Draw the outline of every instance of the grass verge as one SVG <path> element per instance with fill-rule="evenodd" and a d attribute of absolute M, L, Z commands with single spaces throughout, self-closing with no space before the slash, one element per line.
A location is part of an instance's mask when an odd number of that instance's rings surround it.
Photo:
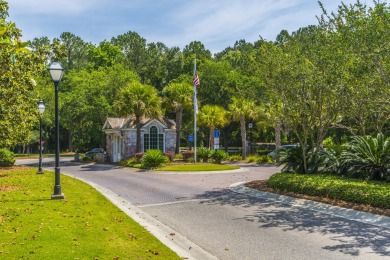
<path fill-rule="evenodd" d="M 18 259 L 22 258 L 33 259 L 148 259 L 152 257 L 163 259 L 180 259 L 177 255 L 120 210 L 93 188 L 82 182 L 67 176 L 61 176 L 61 185 L 66 198 L 62 200 L 50 200 L 54 184 L 54 173 L 45 171 L 45 174 L 37 175 L 36 169 L 23 167 L 13 167 L 8 169 L 0 168 L 0 259 Z"/>
<path fill-rule="evenodd" d="M 169 165 L 157 168 L 156 171 L 195 171 L 193 172 L 200 171 L 217 171 L 230 170 L 239 169 L 239 167 L 237 166 L 228 165 L 220 164 L 212 164 L 205 163 L 201 164 L 181 164 Z"/>

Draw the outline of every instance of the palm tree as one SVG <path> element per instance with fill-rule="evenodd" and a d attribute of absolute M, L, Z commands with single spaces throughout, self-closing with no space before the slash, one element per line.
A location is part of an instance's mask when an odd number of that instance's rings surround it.
<path fill-rule="evenodd" d="M 201 109 L 198 115 L 199 123 L 199 124 L 207 126 L 210 130 L 209 139 L 209 149 L 214 149 L 214 131 L 216 127 L 221 127 L 227 124 L 227 118 L 226 116 L 227 114 L 223 107 L 215 105 L 206 105 L 201 108 Z"/>
<path fill-rule="evenodd" d="M 118 92 L 118 97 L 114 104 L 114 105 L 122 115 L 126 115 L 133 114 L 136 120 L 137 136 L 136 145 L 136 152 L 141 152 L 141 116 L 156 117 L 161 113 L 161 99 L 158 95 L 157 89 L 152 86 L 142 84 L 138 82 L 133 82 L 128 84 L 122 88 Z"/>
<path fill-rule="evenodd" d="M 193 106 L 192 99 L 193 93 L 192 86 L 187 83 L 171 83 L 163 89 L 163 94 L 167 95 L 170 105 L 176 113 L 176 144 L 175 153 L 178 155 L 180 146 L 180 137 L 182 125 L 182 120 L 183 112 L 184 108 L 189 108 Z"/>
<path fill-rule="evenodd" d="M 229 105 L 229 110 L 233 120 L 239 120 L 240 124 L 240 128 L 242 141 L 242 159 L 245 160 L 246 158 L 246 118 L 252 118 L 255 114 L 255 109 L 256 107 L 254 102 L 250 100 L 242 98 L 233 97 L 230 104 Z"/>
<path fill-rule="evenodd" d="M 269 104 L 262 104 L 258 105 L 256 119 L 257 123 L 257 127 L 261 128 L 265 128 L 272 124 L 274 125 L 275 137 L 275 150 L 279 150 L 281 146 L 281 139 L 282 123 L 281 114 L 282 104 L 281 102 L 277 100 L 273 100 L 272 104 L 268 103 Z M 276 157 L 276 162 L 279 163 L 279 157 Z"/>

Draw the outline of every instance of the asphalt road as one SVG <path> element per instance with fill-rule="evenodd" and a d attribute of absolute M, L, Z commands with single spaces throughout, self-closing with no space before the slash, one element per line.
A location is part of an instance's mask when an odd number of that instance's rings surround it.
<path fill-rule="evenodd" d="M 119 201 L 119 206 L 143 225 L 154 225 L 153 230 L 161 230 L 159 239 L 165 242 L 176 239 L 181 240 L 189 255 L 185 256 L 194 259 L 341 259 L 390 259 L 390 229 L 363 223 L 336 216 L 331 212 L 322 212 L 295 204 L 264 198 L 254 197 L 249 194 L 235 192 L 228 187 L 234 183 L 267 178 L 279 170 L 274 167 L 265 167 L 248 165 L 243 167 L 245 171 L 238 172 L 182 174 L 147 172 L 134 169 L 94 164 L 83 165 L 77 164 L 65 164 L 60 167 L 62 172 L 90 183 L 104 193 L 110 194 L 113 199 Z M 62 190 L 66 197 L 66 187 L 62 186 Z M 184 256 L 186 252 L 178 251 L 179 255 Z"/>

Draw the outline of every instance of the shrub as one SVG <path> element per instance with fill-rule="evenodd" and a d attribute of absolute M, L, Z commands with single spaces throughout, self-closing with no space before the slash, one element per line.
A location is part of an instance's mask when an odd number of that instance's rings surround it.
<path fill-rule="evenodd" d="M 276 190 L 292 192 L 309 195 L 325 197 L 333 199 L 336 199 L 383 208 L 390 209 L 390 187 L 387 183 L 383 183 L 376 181 L 369 181 L 352 179 L 340 176 L 320 174 L 307 175 L 279 173 L 271 176 L 268 182 L 268 185 Z"/>
<path fill-rule="evenodd" d="M 357 177 L 366 179 L 383 180 L 390 181 L 390 173 L 388 170 L 390 166 L 390 140 L 387 140 L 383 134 L 378 134 L 376 138 L 369 136 L 362 137 L 358 136 L 353 137 L 352 141 L 347 145 L 345 150 L 341 154 L 342 165 L 346 168 L 346 171 L 349 176 Z"/>
<path fill-rule="evenodd" d="M 255 162 L 258 163 L 274 163 L 274 162 L 273 158 L 267 155 L 264 155 L 260 156 L 256 158 L 255 157 Z"/>
<path fill-rule="evenodd" d="M 183 160 L 183 156 L 180 152 L 180 154 L 175 154 L 174 159 L 177 160 Z"/>
<path fill-rule="evenodd" d="M 165 156 L 169 159 L 170 162 L 173 162 L 175 157 L 175 154 L 171 152 L 165 152 L 164 155 Z"/>
<path fill-rule="evenodd" d="M 241 160 L 242 159 L 241 155 L 230 155 L 232 156 L 228 156 L 227 160 L 231 162 L 236 162 Z"/>
<path fill-rule="evenodd" d="M 209 158 L 210 160 L 211 155 L 211 151 L 203 147 L 200 147 L 197 151 L 197 158 L 200 162 L 201 159 L 203 162 L 208 162 Z"/>
<path fill-rule="evenodd" d="M 228 157 L 228 153 L 222 150 L 213 150 L 211 154 L 211 157 L 214 162 L 220 164 L 222 161 L 227 159 Z"/>
<path fill-rule="evenodd" d="M 342 150 L 339 148 L 327 148 L 325 149 L 320 151 L 319 153 L 320 167 L 319 171 L 323 173 L 340 174 L 340 175 L 344 173 L 345 172 L 345 168 L 340 159 L 340 157 Z"/>
<path fill-rule="evenodd" d="M 163 165 L 163 164 L 168 162 L 168 158 L 165 156 L 161 150 L 157 150 L 151 149 L 153 150 L 148 150 L 143 156 L 141 160 L 141 161 L 145 166 L 153 168 Z"/>
<path fill-rule="evenodd" d="M 135 154 L 135 159 L 136 157 L 137 162 L 141 162 L 143 155 L 144 157 L 144 152 L 140 152 Z"/>
<path fill-rule="evenodd" d="M 188 162 L 190 158 L 194 158 L 194 151 L 190 150 L 182 152 L 183 160 L 187 162 Z M 193 159 L 192 160 L 193 162 Z"/>
<path fill-rule="evenodd" d="M 135 165 L 140 163 L 136 161 L 138 160 L 134 157 L 126 160 L 124 160 L 120 161 L 119 164 L 121 166 L 129 167 L 133 167 Z"/>
<path fill-rule="evenodd" d="M 256 161 L 257 157 L 252 155 L 250 156 L 248 156 L 246 160 L 247 160 L 248 163 L 251 163 Z"/>
<path fill-rule="evenodd" d="M 15 160 L 13 159 L 14 155 L 14 154 L 7 149 L 3 148 L 5 149 L 0 149 L 0 167 L 9 167 L 14 165 Z"/>
<path fill-rule="evenodd" d="M 283 172 L 298 173 L 317 173 L 319 168 L 320 164 L 319 156 L 314 152 L 309 148 L 311 147 L 306 148 L 306 159 L 305 157 L 307 167 L 305 170 L 304 163 L 303 153 L 301 147 L 286 149 L 282 149 L 278 151 L 278 155 L 281 159 L 279 165 L 284 165 L 281 171 Z"/>

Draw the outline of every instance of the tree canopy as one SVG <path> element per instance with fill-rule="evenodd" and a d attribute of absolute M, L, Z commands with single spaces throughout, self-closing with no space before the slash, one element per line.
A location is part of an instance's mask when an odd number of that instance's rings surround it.
<path fill-rule="evenodd" d="M 69 151 L 74 147 L 83 150 L 104 145 L 101 128 L 106 116 L 132 115 L 151 115 L 158 112 L 176 118 L 178 138 L 177 144 L 189 134 L 193 134 L 192 93 L 191 88 L 195 56 L 197 63 L 197 72 L 201 81 L 197 94 L 201 112 L 219 107 L 232 112 L 233 117 L 228 120 L 223 128 L 221 140 L 246 149 L 246 123 L 250 117 L 263 133 L 255 133 L 256 142 L 298 142 L 304 147 L 308 146 L 321 148 L 326 137 L 338 142 L 356 134 L 374 134 L 381 132 L 390 135 L 390 87 L 389 83 L 390 65 L 390 4 L 374 1 L 370 7 L 358 1 L 351 5 L 340 4 L 337 10 L 329 13 L 320 2 L 318 23 L 289 32 L 283 29 L 273 41 L 267 41 L 261 37 L 253 43 L 240 39 L 220 52 L 213 55 L 201 41 L 192 41 L 183 48 L 166 46 L 163 42 L 149 42 L 136 32 L 130 31 L 103 41 L 96 45 L 87 42 L 70 32 L 64 32 L 54 39 L 42 37 L 25 44 L 20 40 L 21 33 L 14 23 L 7 21 L 8 7 L 6 2 L 0 0 L 0 94 L 1 98 L 0 111 L 2 122 L 0 126 L 0 147 L 12 147 L 29 142 L 30 132 L 37 128 L 37 106 L 39 99 L 44 99 L 47 108 L 43 120 L 49 141 L 53 135 L 54 99 L 52 82 L 45 71 L 47 64 L 54 60 L 60 60 L 66 71 L 60 87 L 61 137 L 62 148 L 69 139 Z M 198 134 L 205 136 L 209 134 L 210 126 L 205 123 Z M 159 106 L 164 96 L 164 110 Z"/>

